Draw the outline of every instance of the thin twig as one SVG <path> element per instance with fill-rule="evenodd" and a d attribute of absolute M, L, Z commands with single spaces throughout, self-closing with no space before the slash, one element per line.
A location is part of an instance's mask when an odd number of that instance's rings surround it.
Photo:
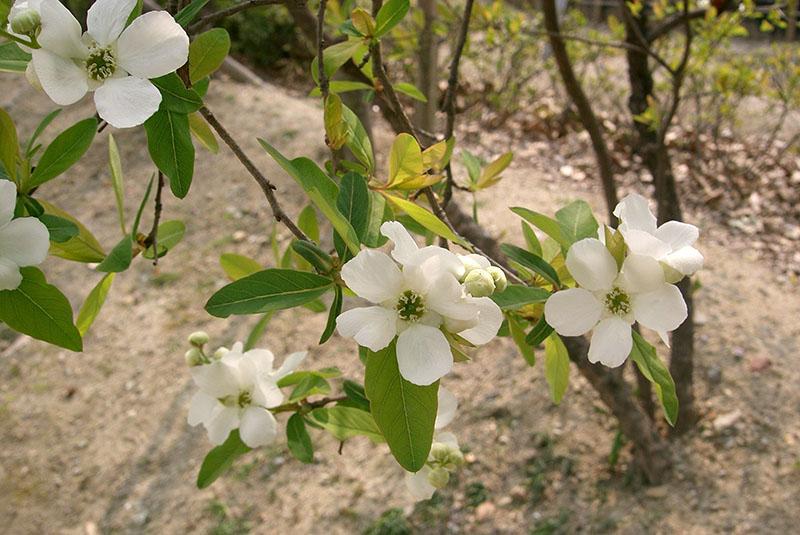
<path fill-rule="evenodd" d="M 311 402 L 288 403 L 267 409 L 274 414 L 285 412 L 296 412 L 304 410 L 314 410 L 312 409 L 323 407 L 331 403 L 335 403 L 346 400 L 348 396 L 341 396 L 337 397 L 327 397 Z"/>
<path fill-rule="evenodd" d="M 250 160 L 230 134 L 206 106 L 202 106 L 199 111 L 253 177 L 261 188 L 270 206 L 276 221 L 283 223 L 292 234 L 300 240 L 311 241 L 302 230 L 299 229 L 283 210 L 274 193 L 275 187 L 256 167 L 254 163 Z"/>
<path fill-rule="evenodd" d="M 279 5 L 285 2 L 282 0 L 249 0 L 209 14 L 202 17 L 188 27 L 188 33 L 193 34 L 198 32 L 207 26 L 225 18 L 236 14 L 240 12 L 251 8 L 269 5 Z"/>
<path fill-rule="evenodd" d="M 165 183 L 165 178 L 163 172 L 159 171 L 158 174 L 158 180 L 154 204 L 154 216 L 151 230 L 144 242 L 146 247 L 152 247 L 154 256 L 153 265 L 157 267 L 159 256 L 157 247 L 158 245 L 157 240 L 158 228 L 161 216 L 163 206 L 162 203 L 162 193 Z"/>

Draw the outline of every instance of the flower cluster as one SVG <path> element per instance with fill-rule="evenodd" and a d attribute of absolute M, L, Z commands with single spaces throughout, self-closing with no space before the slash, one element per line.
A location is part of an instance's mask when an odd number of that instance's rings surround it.
<path fill-rule="evenodd" d="M 273 441 L 277 435 L 277 422 L 269 409 L 281 405 L 284 399 L 283 394 L 277 384 L 280 379 L 293 372 L 306 356 L 306 352 L 299 352 L 289 355 L 278 369 L 274 370 L 274 355 L 267 349 L 254 349 L 243 352 L 243 346 L 239 341 L 229 350 L 220 347 L 211 357 L 203 353 L 203 346 L 208 340 L 206 333 L 195 333 L 188 338 L 194 347 L 187 352 L 186 359 L 191 368 L 192 377 L 199 390 L 192 398 L 187 422 L 193 426 L 203 423 L 211 442 L 216 445 L 222 444 L 233 430 L 238 428 L 242 442 L 252 448 L 265 445 Z"/>
<path fill-rule="evenodd" d="M 577 336 L 593 331 L 588 357 L 591 362 L 600 362 L 609 367 L 619 367 L 627 358 L 632 348 L 631 326 L 634 322 L 656 331 L 668 346 L 667 333 L 677 328 L 687 318 L 687 307 L 679 290 L 673 283 L 701 268 L 704 257 L 693 247 L 699 233 L 696 226 L 671 220 L 657 228 L 655 216 L 650 212 L 646 199 L 633 193 L 619 203 L 614 212 L 621 220 L 620 230 L 628 253 L 620 265 L 603 242 L 593 238 L 587 238 L 574 243 L 567 253 L 566 266 L 579 287 L 558 291 L 549 298 L 545 305 L 545 319 L 560 335 Z"/>
<path fill-rule="evenodd" d="M 148 12 L 127 23 L 136 5 L 136 0 L 97 0 L 88 11 L 86 32 L 65 6 L 57 0 L 16 0 L 11 12 L 11 30 L 31 37 L 41 47 L 31 50 L 32 58 L 28 75 L 58 105 L 68 105 L 76 102 L 92 90 L 98 115 L 114 127 L 123 128 L 140 125 L 158 110 L 163 96 L 150 80 L 174 71 L 186 63 L 188 57 L 189 39 L 183 28 L 165 11 Z"/>
<path fill-rule="evenodd" d="M 488 343 L 497 333 L 503 320 L 502 312 L 482 288 L 477 296 L 469 293 L 470 283 L 464 284 L 474 270 L 489 268 L 488 262 L 479 264 L 473 255 L 461 257 L 441 247 L 431 246 L 419 248 L 409 233 L 399 222 L 391 221 L 381 225 L 381 232 L 395 244 L 390 256 L 377 250 L 364 249 L 341 268 L 341 277 L 351 290 L 374 305 L 352 309 L 341 314 L 337 319 L 337 329 L 342 336 L 354 338 L 359 344 L 373 351 L 384 349 L 397 337 L 397 356 L 399 371 L 406 380 L 418 385 L 432 384 L 450 371 L 454 361 L 447 333 L 456 335 L 470 344 L 481 345 Z M 505 279 L 496 275 L 500 287 L 505 286 Z"/>
<path fill-rule="evenodd" d="M 49 247 L 49 233 L 46 226 L 37 219 L 32 217 L 22 217 L 14 219 L 17 195 L 17 189 L 13 182 L 6 180 L 0 180 L 0 290 L 12 290 L 18 288 L 22 281 L 20 267 L 33 266 L 42 263 L 47 255 Z"/>

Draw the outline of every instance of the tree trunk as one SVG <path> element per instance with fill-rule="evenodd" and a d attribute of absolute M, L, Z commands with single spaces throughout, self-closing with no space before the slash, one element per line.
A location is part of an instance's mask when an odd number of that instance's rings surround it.
<path fill-rule="evenodd" d="M 427 98 L 427 102 L 415 102 L 414 120 L 417 127 L 427 131 L 436 131 L 435 123 L 438 95 L 437 73 L 438 69 L 438 48 L 436 44 L 436 38 L 433 28 L 436 17 L 436 0 L 420 0 L 419 4 L 424 16 L 424 26 L 419 38 L 419 58 L 417 86 Z"/>

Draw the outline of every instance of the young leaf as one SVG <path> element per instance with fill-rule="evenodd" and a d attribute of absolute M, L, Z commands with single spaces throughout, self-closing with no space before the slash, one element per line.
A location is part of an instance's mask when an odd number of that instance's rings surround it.
<path fill-rule="evenodd" d="M 341 441 L 357 436 L 365 436 L 377 444 L 384 441 L 382 434 L 371 414 L 357 408 L 339 405 L 334 407 L 313 409 L 308 415 L 311 421 L 327 430 L 336 438 Z"/>
<path fill-rule="evenodd" d="M 214 28 L 197 36 L 190 45 L 189 50 L 189 78 L 192 84 L 210 75 L 220 67 L 229 53 L 231 42 L 230 37 L 225 29 L 221 28 Z"/>
<path fill-rule="evenodd" d="M 646 379 L 652 383 L 656 394 L 662 406 L 666 420 L 673 427 L 677 421 L 679 404 L 673 379 L 670 374 L 668 369 L 658 357 L 655 348 L 642 338 L 639 333 L 632 331 L 633 337 L 633 346 L 630 356 Z"/>
<path fill-rule="evenodd" d="M 584 201 L 580 200 L 576 200 L 556 212 L 556 218 L 561 228 L 563 236 L 570 245 L 584 238 L 597 238 L 598 224 L 592 213 L 590 206 Z"/>
<path fill-rule="evenodd" d="M 228 277 L 233 281 L 235 281 L 253 274 L 262 270 L 263 266 L 255 260 L 245 256 L 231 253 L 225 253 L 220 256 L 220 263 L 222 268 Z"/>
<path fill-rule="evenodd" d="M 566 251 L 571 244 L 564 236 L 559 222 L 549 217 L 534 211 L 520 207 L 511 207 L 510 210 L 544 232 L 554 240 Z"/>
<path fill-rule="evenodd" d="M 210 0 L 193 0 L 191 2 L 179 11 L 175 16 L 175 21 L 182 26 L 185 27 L 196 17 L 209 1 Z"/>
<path fill-rule="evenodd" d="M 301 381 L 297 384 L 291 393 L 287 401 L 290 404 L 314 395 L 328 395 L 331 391 L 331 387 L 327 380 L 319 375 L 314 373 L 309 373 L 303 377 Z"/>
<path fill-rule="evenodd" d="M 334 298 L 331 305 L 325 329 L 319 341 L 320 345 L 325 343 L 332 335 L 336 327 L 336 320 L 342 311 L 343 297 L 343 292 L 341 287 L 337 285 L 334 288 Z"/>
<path fill-rule="evenodd" d="M 109 134 L 109 161 L 112 185 L 114 190 L 120 226 L 123 234 L 127 234 L 125 223 L 124 206 L 124 198 L 123 175 L 121 161 L 117 145 L 112 134 Z"/>
<path fill-rule="evenodd" d="M 286 425 L 287 445 L 290 451 L 294 457 L 304 463 L 313 463 L 313 446 L 302 416 L 298 413 L 294 413 L 289 418 Z"/>
<path fill-rule="evenodd" d="M 447 225 L 438 218 L 431 212 L 424 208 L 419 206 L 412 202 L 402 198 L 391 195 L 385 195 L 385 198 L 393 205 L 406 213 L 415 221 L 432 232 L 454 243 L 468 247 L 469 245 L 462 239 L 453 233 Z"/>
<path fill-rule="evenodd" d="M 219 150 L 219 145 L 215 135 L 206 121 L 199 113 L 191 113 L 188 118 L 191 132 L 200 143 L 204 147 L 213 154 L 217 154 Z"/>
<path fill-rule="evenodd" d="M 542 276 L 556 287 L 560 286 L 560 280 L 556 272 L 551 265 L 540 257 L 526 250 L 516 246 L 508 244 L 501 244 L 501 251 L 510 259 L 529 269 L 530 269 Z"/>
<path fill-rule="evenodd" d="M 186 87 L 181 79 L 175 72 L 150 80 L 159 90 L 162 96 L 162 101 L 158 110 L 174 112 L 180 114 L 188 114 L 198 111 L 202 104 L 202 100 L 195 90 Z"/>
<path fill-rule="evenodd" d="M 27 191 L 52 179 L 63 173 L 79 160 L 91 145 L 96 133 L 97 121 L 94 117 L 80 121 L 60 134 L 51 142 L 38 162 L 34 171 L 24 185 L 24 189 Z"/>
<path fill-rule="evenodd" d="M 361 243 L 365 243 L 365 239 L 370 222 L 372 197 L 369 191 L 366 179 L 356 173 L 348 172 L 342 177 L 337 202 L 337 208 L 349 222 Z M 334 236 L 334 245 L 338 254 L 344 263 L 354 256 L 337 232 Z"/>
<path fill-rule="evenodd" d="M 25 72 L 31 59 L 31 54 L 27 53 L 20 49 L 16 43 L 12 42 L 7 42 L 0 45 L 0 72 L 7 72 L 20 73 Z"/>
<path fill-rule="evenodd" d="M 170 187 L 174 195 L 179 198 L 185 197 L 189 190 L 193 175 L 194 168 L 195 152 L 190 133 L 188 115 L 161 110 L 159 110 L 143 124 L 147 133 L 148 147 L 151 158 L 156 165 L 170 180 Z"/>
<path fill-rule="evenodd" d="M 164 255 L 170 250 L 174 248 L 183 239 L 186 229 L 185 224 L 179 220 L 170 220 L 159 224 L 157 231 L 157 236 L 156 241 L 158 249 L 158 256 L 160 257 Z M 143 258 L 153 259 L 155 255 L 151 245 L 142 254 Z"/>
<path fill-rule="evenodd" d="M 218 290 L 207 302 L 205 308 L 211 315 L 224 318 L 234 314 L 250 314 L 290 308 L 310 302 L 327 292 L 333 285 L 333 280 L 308 272 L 303 272 L 284 269 L 267 269 L 240 279 Z"/>
<path fill-rule="evenodd" d="M 482 172 L 477 184 L 478 189 L 485 189 L 495 184 L 502 178 L 500 175 L 510 164 L 513 159 L 513 152 L 506 152 L 485 167 Z"/>
<path fill-rule="evenodd" d="M 333 150 L 338 150 L 347 143 L 348 131 L 347 123 L 343 119 L 343 106 L 341 98 L 335 94 L 331 94 L 325 99 L 324 106 L 324 124 L 327 144 Z"/>
<path fill-rule="evenodd" d="M 393 85 L 394 89 L 401 93 L 405 94 L 415 100 L 422 102 L 427 102 L 427 97 L 414 85 L 410 83 L 404 82 L 400 82 Z"/>
<path fill-rule="evenodd" d="M 554 403 L 559 404 L 566 390 L 569 380 L 569 356 L 567 350 L 559 336 L 552 332 L 545 340 L 545 376 L 549 386 L 552 399 Z"/>
<path fill-rule="evenodd" d="M 423 173 L 423 159 L 421 149 L 415 138 L 408 134 L 402 133 L 396 136 L 391 148 L 389 163 L 389 178 L 387 183 L 387 187 L 399 185 L 406 181 L 417 177 Z"/>
<path fill-rule="evenodd" d="M 238 429 L 234 429 L 230 434 L 224 443 L 214 448 L 208 453 L 203 462 L 200 469 L 197 480 L 197 487 L 201 489 L 206 488 L 225 472 L 232 464 L 235 459 L 252 450 L 241 441 Z"/>
<path fill-rule="evenodd" d="M 105 259 L 97 266 L 97 270 L 103 272 L 121 272 L 127 270 L 132 261 L 132 252 L 133 242 L 130 235 L 126 235 L 115 246 Z"/>
<path fill-rule="evenodd" d="M 352 91 L 365 90 L 373 90 L 372 86 L 362 82 L 343 80 L 333 80 L 329 82 L 329 92 L 333 94 L 339 94 Z M 309 94 L 310 97 L 318 97 L 322 95 L 319 87 L 315 87 Z"/>
<path fill-rule="evenodd" d="M 39 137 L 44 131 L 61 112 L 62 108 L 57 108 L 48 114 L 39 124 L 32 135 L 30 137 L 26 145 L 24 153 L 27 157 L 32 156 L 34 149 L 34 145 Z"/>
<path fill-rule="evenodd" d="M 543 315 L 526 337 L 526 341 L 533 347 L 537 346 L 543 342 L 554 330 L 545 320 Z"/>
<path fill-rule="evenodd" d="M 19 152 L 19 145 L 17 133 L 13 120 L 4 109 L 0 108 L 0 163 L 10 179 L 15 180 L 17 175 L 17 159 Z"/>
<path fill-rule="evenodd" d="M 50 254 L 69 260 L 88 263 L 97 262 L 101 262 L 105 257 L 105 253 L 102 247 L 94 236 L 83 224 L 66 212 L 43 200 L 38 200 L 44 209 L 46 214 L 53 215 L 70 221 L 78 227 L 78 235 L 62 243 L 55 243 L 51 242 L 50 250 Z"/>
<path fill-rule="evenodd" d="M 324 69 L 326 77 L 330 79 L 334 73 L 361 49 L 366 49 L 366 46 L 361 39 L 351 39 L 333 45 L 325 49 L 323 53 L 324 61 Z M 316 57 L 312 60 L 311 67 L 311 71 L 312 77 L 317 84 L 319 84 L 318 58 Z"/>
<path fill-rule="evenodd" d="M 70 220 L 49 214 L 43 213 L 37 217 L 47 228 L 49 233 L 49 237 L 52 242 L 63 243 L 78 235 L 79 231 L 77 225 Z"/>
<path fill-rule="evenodd" d="M 347 406 L 352 406 L 367 412 L 370 412 L 370 404 L 368 400 L 363 386 L 351 380 L 343 380 L 342 389 L 348 399 L 346 401 L 338 403 L 341 405 L 347 403 Z"/>
<path fill-rule="evenodd" d="M 12 329 L 40 340 L 74 351 L 82 351 L 82 342 L 80 333 L 73 323 L 73 314 L 69 301 L 55 286 L 48 284 L 43 273 L 35 267 L 24 267 L 20 269 L 23 279 L 17 289 L 0 291 L 0 321 L 4 322 Z"/>
<path fill-rule="evenodd" d="M 511 284 L 502 292 L 492 294 L 491 299 L 504 311 L 515 310 L 529 304 L 545 302 L 551 293 L 544 289 L 515 284 Z"/>
<path fill-rule="evenodd" d="M 410 4 L 409 0 L 388 0 L 380 9 L 377 14 L 375 20 L 375 26 L 374 37 L 379 38 L 386 34 L 395 26 L 400 23 L 407 13 L 409 9 Z"/>
<path fill-rule="evenodd" d="M 393 455 L 400 465 L 409 472 L 419 471 L 426 462 L 431 447 L 438 404 L 437 394 L 439 386 L 438 381 L 428 386 L 420 386 L 412 384 L 401 376 L 398 368 L 396 352 L 396 342 L 394 339 L 388 347 L 378 352 L 367 351 L 365 378 L 365 390 L 370 403 L 375 422 L 386 440 Z"/>
<path fill-rule="evenodd" d="M 317 215 L 313 205 L 309 204 L 300 212 L 297 222 L 298 227 L 308 236 L 311 241 L 318 243 L 320 239 L 319 223 L 317 219 Z"/>
<path fill-rule="evenodd" d="M 539 256 L 543 256 L 542 246 L 539 240 L 534 231 L 529 224 L 524 221 L 520 221 L 521 226 L 523 235 L 525 239 L 526 245 L 531 252 Z"/>
<path fill-rule="evenodd" d="M 108 272 L 90 292 L 80 309 L 76 321 L 76 326 L 82 338 L 86 334 L 98 315 L 105 301 L 116 274 Z"/>
<path fill-rule="evenodd" d="M 375 163 L 373 150 L 371 142 L 366 130 L 360 120 L 355 113 L 346 106 L 342 104 L 342 116 L 347 126 L 346 145 L 356 157 L 366 168 L 367 173 L 372 173 L 375 168 Z"/>
<path fill-rule="evenodd" d="M 625 246 L 624 238 L 621 232 L 616 232 L 608 226 L 604 224 L 604 232 L 606 247 L 614 258 L 617 264 L 617 268 L 621 269 L 624 261 L 626 245 Z"/>

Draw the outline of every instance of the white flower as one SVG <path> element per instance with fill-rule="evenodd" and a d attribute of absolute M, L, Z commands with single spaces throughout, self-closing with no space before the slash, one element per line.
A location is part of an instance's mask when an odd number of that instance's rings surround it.
<path fill-rule="evenodd" d="M 467 296 L 454 274 L 462 266 L 458 257 L 445 249 L 434 246 L 419 248 L 409 233 L 400 223 L 392 221 L 381 225 L 381 232 L 395 243 L 391 257 L 377 250 L 365 249 L 342 267 L 341 276 L 349 288 L 359 296 L 376 305 L 352 309 L 341 314 L 337 319 L 337 329 L 342 336 L 354 338 L 360 345 L 376 351 L 386 348 L 397 335 L 397 357 L 400 374 L 407 380 L 418 385 L 431 384 L 452 370 L 453 358 L 449 342 L 440 328 L 455 333 L 474 345 L 481 345 L 489 342 L 496 334 L 502 322 L 502 312 L 491 299 Z"/>
<path fill-rule="evenodd" d="M 47 255 L 49 247 L 49 233 L 45 225 L 35 218 L 31 217 L 24 217 L 13 219 L 16 204 L 17 190 L 15 184 L 7 180 L 0 180 L 0 290 L 12 290 L 17 288 L 23 280 L 19 267 L 38 265 L 43 262 Z"/>
<path fill-rule="evenodd" d="M 216 445 L 222 444 L 227 438 L 231 431 L 238 428 L 243 442 L 252 448 L 267 444 L 274 440 L 277 434 L 277 421 L 268 409 L 280 405 L 283 401 L 283 395 L 276 382 L 294 370 L 305 357 L 306 351 L 290 354 L 278 370 L 273 370 L 274 355 L 267 349 L 255 349 L 244 352 L 242 344 L 237 342 L 230 351 L 226 352 L 220 359 L 191 369 L 192 376 L 199 390 L 192 398 L 187 422 L 193 426 L 203 423 L 211 442 Z"/>
<path fill-rule="evenodd" d="M 41 0 L 39 7 L 42 26 L 37 39 L 42 48 L 32 50 L 32 61 L 37 79 L 48 96 L 58 105 L 68 105 L 77 102 L 89 91 L 94 91 L 94 99 L 98 114 L 112 126 L 124 128 L 140 125 L 158 110 L 162 95 L 149 80 L 168 74 L 187 62 L 189 41 L 186 33 L 166 11 L 149 12 L 138 17 L 126 28 L 125 24 L 136 4 L 136 0 L 97 0 L 86 14 L 88 31 L 82 34 L 81 26 L 65 6 L 57 0 Z"/>
<path fill-rule="evenodd" d="M 687 318 L 687 309 L 681 293 L 676 286 L 666 283 L 661 265 L 651 257 L 633 254 L 626 258 L 619 273 L 613 257 L 599 239 L 587 238 L 574 243 L 567 252 L 566 267 L 580 287 L 556 292 L 546 302 L 544 312 L 547 323 L 563 336 L 579 336 L 593 330 L 588 357 L 591 362 L 600 362 L 610 367 L 617 367 L 623 363 L 632 349 L 631 325 L 636 321 L 646 327 L 657 331 L 666 344 L 666 333 L 678 327 Z"/>
<path fill-rule="evenodd" d="M 676 282 L 685 276 L 691 275 L 703 266 L 703 256 L 693 245 L 699 237 L 699 231 L 696 226 L 678 221 L 669 221 L 657 227 L 657 220 L 650 210 L 646 199 L 639 194 L 629 194 L 615 208 L 614 213 L 621 221 L 619 228 L 631 253 L 652 257 L 666 265 L 668 282 Z"/>
<path fill-rule="evenodd" d="M 426 500 L 432 497 L 437 487 L 431 484 L 431 474 L 434 469 L 445 468 L 438 466 L 432 466 L 442 454 L 457 457 L 460 449 L 456 436 L 450 432 L 440 431 L 453 420 L 458 406 L 457 398 L 448 390 L 440 386 L 438 393 L 438 409 L 435 424 L 435 433 L 428 461 L 417 473 L 406 472 L 405 479 L 406 486 L 414 498 L 418 500 Z"/>

